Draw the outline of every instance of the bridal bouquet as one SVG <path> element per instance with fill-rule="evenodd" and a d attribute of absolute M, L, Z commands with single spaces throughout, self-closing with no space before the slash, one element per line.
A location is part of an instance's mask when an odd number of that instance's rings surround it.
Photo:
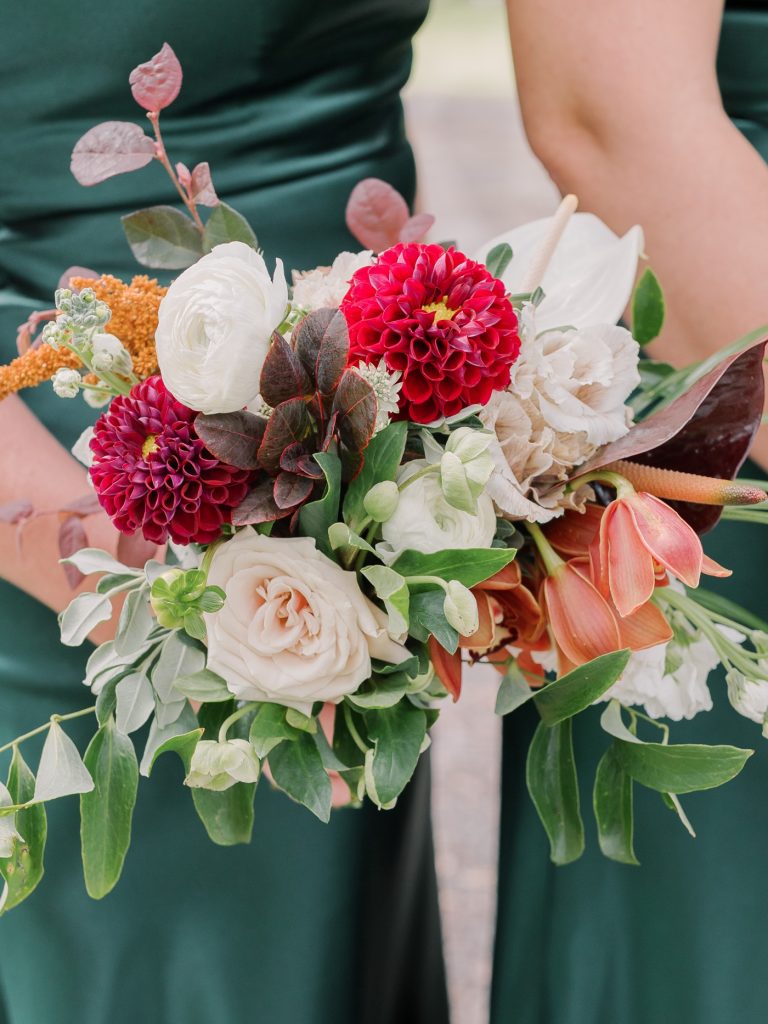
<path fill-rule="evenodd" d="M 701 577 L 729 575 L 704 553 L 700 538 L 731 505 L 760 519 L 766 495 L 753 481 L 734 481 L 762 415 L 763 334 L 750 336 L 704 362 L 680 371 L 639 356 L 661 327 L 664 303 L 655 276 L 646 269 L 632 299 L 633 333 L 616 324 L 633 292 L 643 236 L 637 227 L 621 239 L 566 200 L 554 220 L 532 223 L 493 241 L 472 259 L 452 245 L 423 242 L 433 218 L 412 215 L 392 187 L 370 178 L 353 190 L 347 223 L 364 248 L 287 281 L 281 260 L 268 266 L 246 221 L 216 196 L 208 164 L 171 166 L 158 118 L 180 89 L 181 69 L 169 46 L 131 75 L 133 95 L 148 112 L 154 139 L 133 123 L 109 122 L 90 130 L 74 149 L 72 171 L 85 186 L 157 160 L 166 168 L 188 212 L 166 205 L 132 213 L 123 222 L 133 253 L 148 267 L 181 271 L 168 288 L 143 275 L 128 283 L 80 269 L 70 273 L 36 342 L 40 314 L 20 331 L 20 357 L 0 372 L 0 396 L 50 377 L 61 398 L 83 397 L 102 412 L 73 450 L 87 466 L 92 493 L 61 512 L 63 565 L 78 594 L 60 617 L 62 643 L 77 646 L 120 608 L 116 634 L 89 654 L 83 682 L 95 699 L 77 713 L 57 716 L 1 748 L 12 755 L 6 786 L 0 783 L 0 862 L 6 910 L 25 899 L 42 877 L 47 800 L 80 794 L 85 885 L 98 898 L 116 885 L 128 847 L 139 778 L 169 751 L 180 757 L 196 808 L 214 842 L 248 842 L 261 775 L 326 822 L 334 802 L 394 805 L 428 745 L 442 698 L 459 699 L 466 664 L 489 663 L 499 669 L 498 714 L 533 701 L 541 719 L 530 746 L 526 781 L 558 863 L 578 858 L 584 846 L 571 728 L 573 716 L 602 701 L 606 748 L 595 778 L 594 803 L 599 843 L 606 856 L 633 864 L 632 791 L 635 783 L 655 789 L 690 829 L 678 796 L 725 783 L 740 771 L 751 751 L 726 746 L 672 745 L 665 719 L 688 718 L 713 706 L 706 675 L 719 663 L 726 669 L 727 696 L 737 711 L 762 724 L 768 707 L 768 627 L 727 601 L 698 589 Z M 124 539 L 116 555 L 87 546 L 86 517 L 103 509 Z M 95 732 L 83 759 L 64 729 L 68 718 L 92 716 Z M 21 756 L 24 739 L 47 733 L 36 773 Z M 19 501 L 1 514 L 21 527 L 37 511 Z"/>

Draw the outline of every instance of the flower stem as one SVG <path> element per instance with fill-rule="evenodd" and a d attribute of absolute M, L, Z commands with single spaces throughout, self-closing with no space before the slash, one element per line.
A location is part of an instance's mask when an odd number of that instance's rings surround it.
<path fill-rule="evenodd" d="M 402 482 L 398 484 L 399 489 L 401 492 L 412 483 L 420 478 L 433 473 L 440 472 L 440 463 L 435 463 L 426 466 L 410 476 Z"/>
<path fill-rule="evenodd" d="M 256 707 L 257 702 L 247 702 L 226 718 L 219 729 L 218 738 L 218 743 L 224 743 L 227 739 L 227 733 L 231 726 Z"/>
<path fill-rule="evenodd" d="M 199 231 L 203 232 L 204 226 L 192 199 L 182 187 L 177 175 L 168 158 L 159 126 L 159 112 L 150 112 L 146 115 L 152 124 L 157 146 L 157 152 L 156 156 L 169 175 L 183 202 L 189 211 Z"/>
<path fill-rule="evenodd" d="M 538 524 L 534 523 L 524 523 L 542 559 L 546 571 L 548 575 L 552 575 L 557 569 L 565 564 L 563 560 L 556 552 L 547 540 Z"/>
<path fill-rule="evenodd" d="M 63 715 L 53 714 L 48 722 L 20 736 L 0 747 L 0 754 L 1 754 L 16 747 L 23 742 L 47 731 L 53 723 L 58 723 L 76 719 L 96 712 L 96 705 L 74 712 Z"/>
<path fill-rule="evenodd" d="M 617 498 L 627 497 L 636 492 L 631 482 L 617 472 L 606 469 L 600 469 L 574 478 L 568 483 L 568 490 L 572 491 L 576 488 L 592 482 L 604 483 L 616 490 Z"/>
<path fill-rule="evenodd" d="M 343 707 L 345 723 L 352 738 L 355 744 L 363 754 L 367 754 L 368 748 L 359 733 L 353 721 L 352 716 L 351 709 L 348 703 L 344 702 Z"/>

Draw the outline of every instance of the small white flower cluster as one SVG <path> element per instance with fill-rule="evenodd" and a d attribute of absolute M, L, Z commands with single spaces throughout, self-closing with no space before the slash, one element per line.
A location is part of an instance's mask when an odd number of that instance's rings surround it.
<path fill-rule="evenodd" d="M 373 389 L 377 402 L 377 416 L 374 430 L 374 434 L 385 428 L 390 421 L 391 416 L 398 412 L 399 402 L 399 393 L 402 386 L 400 379 L 402 374 L 398 371 L 388 371 L 383 357 L 378 364 L 360 362 L 357 368 L 360 375 Z"/>
<path fill-rule="evenodd" d="M 529 305 L 521 314 L 522 345 L 507 391 L 494 393 L 479 415 L 485 427 L 495 433 L 498 443 L 491 450 L 497 467 L 487 488 L 502 513 L 509 518 L 545 522 L 561 514 L 564 507 L 573 507 L 585 496 L 577 492 L 565 494 L 564 484 L 574 468 L 588 460 L 598 448 L 625 435 L 632 420 L 625 402 L 639 382 L 637 344 L 625 328 L 607 325 L 548 331 L 536 337 L 534 312 Z"/>
<path fill-rule="evenodd" d="M 322 308 L 330 308 L 339 306 L 348 289 L 351 278 L 358 269 L 370 265 L 374 258 L 372 251 L 366 250 L 357 253 L 343 252 L 336 257 L 331 266 L 322 266 L 306 272 L 293 271 L 293 304 L 308 312 Z"/>

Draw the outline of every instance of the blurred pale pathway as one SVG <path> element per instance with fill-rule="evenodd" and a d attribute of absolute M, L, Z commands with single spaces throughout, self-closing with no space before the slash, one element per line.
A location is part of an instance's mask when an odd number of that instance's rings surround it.
<path fill-rule="evenodd" d="M 419 170 L 419 208 L 437 216 L 433 239 L 453 239 L 470 256 L 481 243 L 506 229 L 553 212 L 560 196 L 526 144 L 514 90 L 502 0 L 433 0 L 432 12 L 416 41 L 416 68 L 406 96 L 407 119 Z M 465 672 L 462 700 L 443 710 L 433 749 L 434 817 L 438 870 L 453 1024 L 487 1024 L 497 865 L 500 724 L 493 712 L 498 677 L 494 670 L 484 667 Z"/>

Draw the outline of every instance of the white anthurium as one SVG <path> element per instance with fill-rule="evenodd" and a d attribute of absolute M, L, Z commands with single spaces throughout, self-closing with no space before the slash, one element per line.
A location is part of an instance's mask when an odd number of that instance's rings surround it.
<path fill-rule="evenodd" d="M 575 213 L 569 220 L 540 283 L 545 295 L 536 312 L 536 327 L 539 333 L 562 326 L 585 327 L 617 323 L 625 309 L 633 290 L 639 258 L 643 250 L 644 236 L 640 226 L 634 226 L 620 238 L 596 216 L 588 213 Z M 513 257 L 501 278 L 513 295 L 526 290 L 525 278 L 532 262 L 551 228 L 552 219 L 548 217 L 525 224 L 499 235 L 482 246 L 473 258 L 483 263 L 492 248 L 507 242 L 513 250 Z"/>

